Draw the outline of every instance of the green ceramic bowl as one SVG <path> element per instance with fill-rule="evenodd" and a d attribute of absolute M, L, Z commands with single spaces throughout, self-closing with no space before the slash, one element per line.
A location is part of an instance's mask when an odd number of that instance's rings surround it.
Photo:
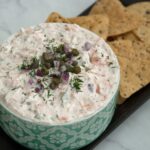
<path fill-rule="evenodd" d="M 66 150 L 77 149 L 86 145 L 90 143 L 94 140 L 106 129 L 110 122 L 114 113 L 115 109 L 118 92 L 118 89 L 115 94 L 105 107 L 97 112 L 88 117 L 77 122 L 59 125 L 38 124 L 21 118 L 9 110 L 2 103 L 0 106 L 0 125 L 3 130 L 11 137 L 16 141 L 24 146 L 32 149 L 41 150 Z"/>

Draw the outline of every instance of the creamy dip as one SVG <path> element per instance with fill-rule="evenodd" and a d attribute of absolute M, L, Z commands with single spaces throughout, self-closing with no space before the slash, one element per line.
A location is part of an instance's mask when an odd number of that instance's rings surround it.
<path fill-rule="evenodd" d="M 76 25 L 57 23 L 52 23 L 48 24 L 44 23 L 33 27 L 22 29 L 0 45 L 0 102 L 12 111 L 22 117 L 37 122 L 43 122 L 52 124 L 56 124 L 76 121 L 91 114 L 104 107 L 115 93 L 118 87 L 119 73 L 119 68 L 117 60 L 114 54 L 108 45 L 99 37 L 93 33 Z M 31 69 L 26 68 L 21 69 L 24 62 L 29 63 L 34 58 L 39 61 L 44 52 L 50 53 L 59 58 L 66 55 L 74 49 L 78 51 L 78 55 L 67 59 L 60 69 L 60 62 L 58 61 L 53 62 L 54 67 L 49 67 L 47 74 L 43 76 L 37 75 L 39 70 L 31 68 Z M 62 81 L 53 88 L 49 85 L 52 83 L 52 75 L 59 75 Z M 75 72 L 67 71 L 68 67 L 72 66 L 73 61 L 77 62 L 80 72 Z M 55 50 L 61 45 L 63 45 L 62 53 L 58 54 Z M 63 72 L 67 73 L 67 79 L 61 77 Z"/>

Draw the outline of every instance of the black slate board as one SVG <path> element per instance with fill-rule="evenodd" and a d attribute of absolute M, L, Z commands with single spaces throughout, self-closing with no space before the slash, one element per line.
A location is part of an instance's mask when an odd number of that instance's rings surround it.
<path fill-rule="evenodd" d="M 126 102 L 121 105 L 118 105 L 115 112 L 114 116 L 110 124 L 103 134 L 95 140 L 95 141 L 88 145 L 80 149 L 81 150 L 91 150 L 95 147 L 108 135 L 118 126 L 125 120 L 136 110 L 143 104 L 147 101 L 150 100 L 150 84 L 148 85 L 137 92 L 129 98 L 128 99 Z M 0 150 L 27 150 L 27 148 L 23 147 L 19 144 L 14 141 L 4 133 L 2 129 L 0 127 Z M 122 0 L 124 5 L 128 5 L 136 2 L 149 1 L 150 3 L 150 0 Z M 91 9 L 93 5 L 91 7 L 84 11 L 81 15 L 87 15 L 90 10 Z"/>

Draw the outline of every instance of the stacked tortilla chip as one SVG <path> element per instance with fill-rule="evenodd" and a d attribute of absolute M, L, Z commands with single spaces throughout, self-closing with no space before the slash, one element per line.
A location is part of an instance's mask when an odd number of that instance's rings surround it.
<path fill-rule="evenodd" d="M 129 97 L 143 87 L 150 83 L 150 2 L 144 2 L 136 3 L 127 7 L 123 6 L 119 0 L 97 0 L 96 4 L 92 8 L 88 16 L 83 16 L 71 18 L 65 18 L 59 14 L 55 12 L 51 13 L 47 18 L 46 22 L 58 22 L 78 24 L 78 25 L 94 32 L 101 37 L 106 40 L 113 50 L 117 56 L 120 64 L 121 72 L 120 94 L 120 98 L 118 103 L 122 103 Z"/>

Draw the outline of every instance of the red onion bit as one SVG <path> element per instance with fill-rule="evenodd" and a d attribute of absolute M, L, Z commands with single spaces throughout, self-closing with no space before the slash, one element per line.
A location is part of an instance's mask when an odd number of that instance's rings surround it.
<path fill-rule="evenodd" d="M 33 79 L 29 79 L 28 82 L 31 86 L 34 82 Z"/>
<path fill-rule="evenodd" d="M 39 93 L 40 92 L 40 88 L 36 87 L 35 90 L 36 93 Z"/>
<path fill-rule="evenodd" d="M 61 77 L 63 81 L 67 82 L 69 79 L 69 73 L 67 72 L 62 72 Z"/>
<path fill-rule="evenodd" d="M 36 75 L 42 77 L 43 76 L 43 72 L 42 71 L 38 69 L 36 73 Z"/>
<path fill-rule="evenodd" d="M 84 47 L 84 49 L 88 51 L 89 50 L 91 49 L 92 45 L 90 42 L 85 42 Z"/>
<path fill-rule="evenodd" d="M 37 86 L 35 88 L 35 92 L 37 93 L 41 92 L 44 88 L 43 84 L 41 82 L 37 83 Z"/>

